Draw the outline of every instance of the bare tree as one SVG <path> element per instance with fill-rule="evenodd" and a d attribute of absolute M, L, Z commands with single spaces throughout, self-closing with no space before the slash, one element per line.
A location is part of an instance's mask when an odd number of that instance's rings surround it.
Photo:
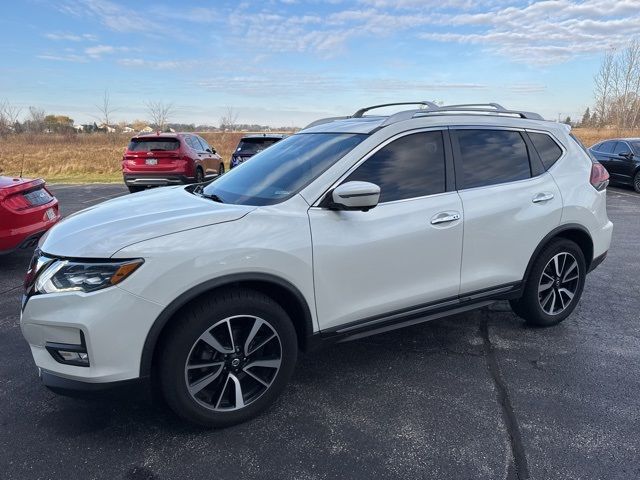
<path fill-rule="evenodd" d="M 605 122 L 609 115 L 609 106 L 611 101 L 613 73 L 615 62 L 616 53 L 614 50 L 610 50 L 605 54 L 598 72 L 594 78 L 595 84 L 595 97 L 596 105 L 595 112 L 600 123 Z"/>
<path fill-rule="evenodd" d="M 103 98 L 101 104 L 95 105 L 100 114 L 97 118 L 103 124 L 110 126 L 112 119 L 112 115 L 116 110 L 112 105 L 110 99 L 110 95 L 108 90 L 104 90 Z"/>
<path fill-rule="evenodd" d="M 239 114 L 231 107 L 227 106 L 223 115 L 220 120 L 220 129 L 224 131 L 227 130 L 234 131 L 237 124 Z"/>
<path fill-rule="evenodd" d="M 0 101 L 0 130 L 3 132 L 9 132 L 14 130 L 18 121 L 22 108 L 15 105 L 12 105 L 7 99 Z"/>
<path fill-rule="evenodd" d="M 145 105 L 150 116 L 153 124 L 161 130 L 165 130 L 168 123 L 169 118 L 175 111 L 173 103 L 166 103 L 163 101 L 146 101 Z"/>
<path fill-rule="evenodd" d="M 29 106 L 29 116 L 27 121 L 28 125 L 28 130 L 36 133 L 40 133 L 44 130 L 46 113 L 44 109 L 32 106 Z"/>
<path fill-rule="evenodd" d="M 613 124 L 621 129 L 638 127 L 640 123 L 640 40 L 630 40 L 628 45 L 622 50 L 608 52 L 603 59 L 600 69 L 594 78 L 595 82 L 595 92 L 596 108 L 594 114 L 598 119 L 599 124 Z"/>

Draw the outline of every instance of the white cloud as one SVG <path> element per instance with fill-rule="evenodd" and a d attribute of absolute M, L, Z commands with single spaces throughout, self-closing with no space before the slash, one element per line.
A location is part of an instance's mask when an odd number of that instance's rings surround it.
<path fill-rule="evenodd" d="M 44 34 L 44 37 L 56 41 L 69 41 L 73 42 L 88 41 L 97 41 L 97 36 L 93 34 L 75 34 L 67 32 L 51 32 Z"/>

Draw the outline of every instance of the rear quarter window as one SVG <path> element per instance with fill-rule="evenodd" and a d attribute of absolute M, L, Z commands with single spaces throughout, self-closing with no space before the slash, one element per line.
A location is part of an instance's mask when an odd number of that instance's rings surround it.
<path fill-rule="evenodd" d="M 179 149 L 180 143 L 176 138 L 137 138 L 130 141 L 128 148 L 128 150 L 133 152 L 140 151 L 171 151 Z"/>
<path fill-rule="evenodd" d="M 537 133 L 529 132 L 528 134 L 546 170 L 547 170 L 561 157 L 563 152 L 562 149 L 551 136 L 543 133 Z"/>

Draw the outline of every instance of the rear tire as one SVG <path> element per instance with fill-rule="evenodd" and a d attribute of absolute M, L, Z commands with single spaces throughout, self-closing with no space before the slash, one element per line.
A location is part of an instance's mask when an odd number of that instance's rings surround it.
<path fill-rule="evenodd" d="M 130 193 L 136 193 L 141 191 L 145 189 L 145 187 L 137 186 L 128 186 L 128 189 Z"/>
<path fill-rule="evenodd" d="M 541 327 L 556 325 L 565 319 L 572 313 L 580 299 L 583 290 L 586 274 L 586 264 L 583 252 L 577 244 L 567 239 L 556 239 L 544 248 L 535 260 L 524 286 L 523 297 L 510 301 L 511 307 L 515 314 L 524 319 L 528 325 Z"/>
<path fill-rule="evenodd" d="M 293 373 L 297 356 L 297 337 L 292 322 L 281 306 L 262 293 L 246 289 L 224 289 L 195 302 L 178 317 L 175 323 L 163 336 L 159 365 L 160 383 L 164 398 L 175 413 L 188 421 L 209 427 L 225 427 L 245 421 L 264 411 L 279 395 Z"/>
<path fill-rule="evenodd" d="M 223 163 L 220 163 L 218 171 L 218 174 L 219 176 L 224 174 L 225 172 L 225 167 Z"/>
<path fill-rule="evenodd" d="M 196 170 L 195 179 L 195 183 L 203 183 L 205 180 L 204 172 L 203 172 L 202 168 L 198 167 Z"/>
<path fill-rule="evenodd" d="M 640 171 L 637 171 L 633 179 L 633 187 L 635 192 L 640 193 Z"/>

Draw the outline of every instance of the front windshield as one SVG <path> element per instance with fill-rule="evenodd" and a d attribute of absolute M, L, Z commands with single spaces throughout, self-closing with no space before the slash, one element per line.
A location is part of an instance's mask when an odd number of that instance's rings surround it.
<path fill-rule="evenodd" d="M 640 142 L 635 142 L 635 141 L 630 143 L 634 151 L 633 152 L 634 154 L 639 155 L 640 155 Z"/>
<path fill-rule="evenodd" d="M 292 135 L 252 157 L 251 161 L 244 163 L 218 178 L 203 189 L 203 194 L 225 203 L 260 206 L 276 204 L 288 199 L 297 193 L 366 138 L 366 135 L 358 134 L 312 133 Z"/>

